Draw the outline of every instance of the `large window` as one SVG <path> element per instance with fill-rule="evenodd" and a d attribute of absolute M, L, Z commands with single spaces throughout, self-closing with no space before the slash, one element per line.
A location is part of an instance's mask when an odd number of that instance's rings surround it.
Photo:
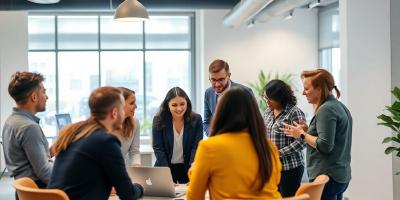
<path fill-rule="evenodd" d="M 340 73 L 341 69 L 340 64 L 340 56 L 339 33 L 340 28 L 339 19 L 339 12 L 338 3 L 333 3 L 335 4 L 330 5 L 319 10 L 319 49 L 320 67 L 326 69 L 331 72 L 335 79 L 336 85 L 340 86 L 341 82 L 340 79 Z"/>
<path fill-rule="evenodd" d="M 30 71 L 36 71 L 41 73 L 46 77 L 45 84 L 49 98 L 46 112 L 40 113 L 42 127 L 47 137 L 54 137 L 57 133 L 54 116 L 57 113 L 69 113 L 75 122 L 87 118 L 89 114 L 88 97 L 91 91 L 100 86 L 122 86 L 127 87 L 135 91 L 138 105 L 136 115 L 141 122 L 141 135 L 146 139 L 150 132 L 152 118 L 157 111 L 168 90 L 175 86 L 182 87 L 194 100 L 194 62 L 193 13 L 152 15 L 147 22 L 117 22 L 113 20 L 111 15 L 63 15 L 29 15 L 29 61 Z"/>

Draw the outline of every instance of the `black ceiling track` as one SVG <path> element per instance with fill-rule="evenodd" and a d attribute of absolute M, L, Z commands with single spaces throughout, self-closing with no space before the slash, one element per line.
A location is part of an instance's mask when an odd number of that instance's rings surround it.
<path fill-rule="evenodd" d="M 100 10 L 110 10 L 110 0 L 60 0 L 60 2 L 55 4 L 38 4 L 30 2 L 27 0 L 0 0 L 0 10 L 26 10 L 30 11 L 51 10 L 87 10 L 91 11 Z M 139 0 L 147 9 L 230 9 L 236 5 L 240 0 Z M 111 0 L 114 10 L 123 0 Z"/>

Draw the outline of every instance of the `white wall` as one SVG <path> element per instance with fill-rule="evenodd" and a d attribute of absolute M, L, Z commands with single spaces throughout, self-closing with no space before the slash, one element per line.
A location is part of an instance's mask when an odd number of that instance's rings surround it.
<path fill-rule="evenodd" d="M 27 12 L 13 12 L 1 11 L 0 14 L 0 80 L 0 123 L 1 131 L 5 120 L 10 113 L 15 104 L 11 97 L 9 95 L 7 90 L 9 81 L 12 74 L 19 70 L 19 71 L 28 70 L 28 57 L 27 53 L 28 45 L 28 25 Z M 3 169 L 4 165 L 3 153 L 1 148 L 0 163 L 1 169 Z"/>
<path fill-rule="evenodd" d="M 288 20 L 284 20 L 280 18 L 274 19 L 266 23 L 256 24 L 253 28 L 242 27 L 234 29 L 227 28 L 222 25 L 223 17 L 229 10 L 205 10 L 202 15 L 204 24 L 202 32 L 204 40 L 203 59 L 204 87 L 207 88 L 210 84 L 208 80 L 208 66 L 213 60 L 218 58 L 227 61 L 231 68 L 232 76 L 232 80 L 245 84 L 256 81 L 260 68 L 267 72 L 271 71 L 283 73 L 288 72 L 295 73 L 299 84 L 298 90 L 302 90 L 299 74 L 302 70 L 316 67 L 318 64 L 318 35 L 317 14 L 316 10 L 301 9 L 303 10 L 296 10 L 292 19 Z M 301 107 L 311 114 L 311 108 L 306 102 L 303 96 L 297 95 Z"/>
<path fill-rule="evenodd" d="M 386 128 L 377 125 L 378 121 L 376 117 L 383 111 L 385 105 L 389 105 L 391 101 L 390 93 L 391 85 L 390 18 L 390 0 L 354 0 L 350 1 L 346 0 L 340 0 L 339 5 L 340 9 L 341 27 L 340 40 L 341 38 L 341 53 L 344 85 L 346 86 L 343 95 L 352 114 L 353 118 L 352 175 L 352 179 L 348 190 L 345 195 L 355 200 L 388 200 L 393 199 L 392 170 L 392 161 L 391 157 L 384 154 L 384 146 L 381 142 L 383 138 L 390 135 L 390 131 Z"/>

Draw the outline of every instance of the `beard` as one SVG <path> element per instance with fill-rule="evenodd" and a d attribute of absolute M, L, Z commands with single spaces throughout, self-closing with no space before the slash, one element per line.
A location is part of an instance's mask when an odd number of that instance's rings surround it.
<path fill-rule="evenodd" d="M 117 118 L 113 124 L 112 127 L 114 131 L 117 131 L 122 130 L 123 126 L 123 120 L 124 120 L 122 116 L 119 114 Z"/>

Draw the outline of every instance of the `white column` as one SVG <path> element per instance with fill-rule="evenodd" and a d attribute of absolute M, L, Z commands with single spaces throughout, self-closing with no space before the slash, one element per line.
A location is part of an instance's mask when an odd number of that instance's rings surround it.
<path fill-rule="evenodd" d="M 23 71 L 28 70 L 28 58 L 27 54 L 28 48 L 28 16 L 26 11 L 1 11 L 0 14 L 0 103 L 0 123 L 1 131 L 5 120 L 15 105 L 15 103 L 9 95 L 8 92 L 8 85 L 11 75 L 17 71 Z M 2 170 L 4 166 L 2 149 L 1 148 L 0 165 Z"/>
<path fill-rule="evenodd" d="M 391 51 L 392 79 L 392 88 L 396 87 L 394 86 L 400 87 L 400 30 L 400 1 L 396 0 L 391 0 L 391 11 L 390 9 L 391 16 Z M 394 200 L 400 200 L 400 175 L 393 175 L 393 182 Z M 393 174 L 400 171 L 400 158 L 393 155 Z"/>
<path fill-rule="evenodd" d="M 340 36 L 341 40 L 343 79 L 345 87 L 343 95 L 353 117 L 352 170 L 352 178 L 349 188 L 345 194 L 348 197 L 352 200 L 389 200 L 393 199 L 392 162 L 392 158 L 384 153 L 385 146 L 381 143 L 383 138 L 390 135 L 390 131 L 386 128 L 377 125 L 378 121 L 376 117 L 382 112 L 385 106 L 391 104 L 391 57 L 390 34 L 390 0 L 340 0 L 339 4 L 341 21 L 341 29 Z"/>

